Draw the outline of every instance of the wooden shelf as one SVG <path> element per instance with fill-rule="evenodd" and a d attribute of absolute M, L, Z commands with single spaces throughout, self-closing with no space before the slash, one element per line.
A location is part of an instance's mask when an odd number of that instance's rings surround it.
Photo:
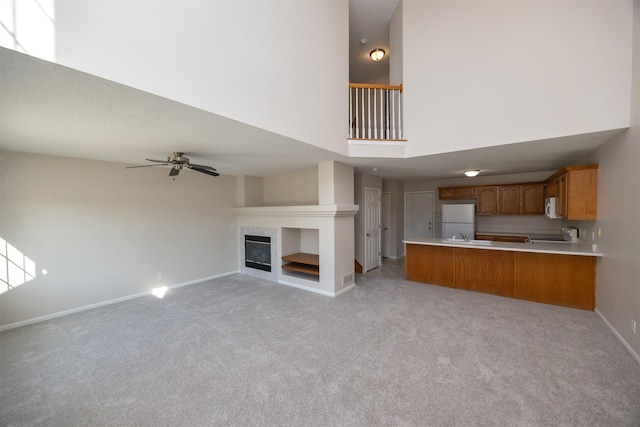
<path fill-rule="evenodd" d="M 306 253 L 295 253 L 288 255 L 282 256 L 282 260 L 288 262 L 287 264 L 283 264 L 282 268 L 286 270 L 294 271 L 312 275 L 319 276 L 319 255 Z"/>

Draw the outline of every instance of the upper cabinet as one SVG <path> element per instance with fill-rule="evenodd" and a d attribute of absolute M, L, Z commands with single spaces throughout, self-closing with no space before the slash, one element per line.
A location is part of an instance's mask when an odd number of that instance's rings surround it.
<path fill-rule="evenodd" d="M 439 188 L 439 198 L 448 200 L 463 199 L 471 199 L 476 198 L 475 191 L 475 187 L 450 187 L 446 188 Z"/>
<path fill-rule="evenodd" d="M 521 186 L 521 213 L 528 215 L 540 215 L 544 214 L 544 184 L 540 183 L 534 184 L 526 184 Z"/>
<path fill-rule="evenodd" d="M 440 199 L 468 199 L 473 198 L 477 199 L 477 215 L 540 215 L 544 214 L 544 185 L 541 183 L 526 183 L 528 184 L 487 185 L 472 187 L 455 187 L 439 188 Z"/>
<path fill-rule="evenodd" d="M 597 219 L 597 190 L 598 168 L 598 164 L 591 164 L 593 165 L 569 166 L 558 171 L 550 177 L 544 183 L 545 197 L 556 197 L 556 215 L 562 218 L 573 220 L 593 220 Z"/>
<path fill-rule="evenodd" d="M 489 187 L 479 187 L 476 189 L 477 201 L 477 215 L 498 215 L 498 187 L 491 186 Z"/>

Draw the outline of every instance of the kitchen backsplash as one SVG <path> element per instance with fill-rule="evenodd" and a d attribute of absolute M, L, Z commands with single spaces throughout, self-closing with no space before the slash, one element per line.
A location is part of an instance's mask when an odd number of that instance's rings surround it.
<path fill-rule="evenodd" d="M 480 232 L 525 233 L 534 231 L 546 234 L 557 233 L 561 233 L 562 221 L 549 219 L 543 215 L 525 216 L 521 215 L 515 216 L 504 216 L 476 216 L 476 230 Z"/>

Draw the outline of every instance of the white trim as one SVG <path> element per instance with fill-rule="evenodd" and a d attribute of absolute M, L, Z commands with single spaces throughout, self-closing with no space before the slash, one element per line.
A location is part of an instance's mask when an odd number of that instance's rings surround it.
<path fill-rule="evenodd" d="M 353 289 L 356 285 L 355 281 L 354 283 L 335 293 L 334 296 L 336 297 Z"/>
<path fill-rule="evenodd" d="M 151 295 L 151 291 L 148 291 L 109 300 L 97 303 L 79 307 L 30 319 L 25 320 L 1 326 L 0 327 L 0 332 L 11 329 L 45 321 L 68 315 L 125 301 L 145 296 Z M 237 270 L 229 272 L 172 285 L 167 287 L 167 289 L 174 289 L 215 279 L 241 273 Z"/>
<path fill-rule="evenodd" d="M 332 292 L 326 291 L 311 287 L 309 287 L 291 282 L 289 282 L 282 280 L 278 280 L 277 284 L 280 284 L 305 290 L 308 291 L 331 297 L 335 297 L 337 294 Z"/>
<path fill-rule="evenodd" d="M 595 308 L 594 312 L 620 342 L 623 346 L 630 354 L 635 360 L 640 365 L 640 356 L 634 350 L 624 339 L 611 324 L 607 320 L 602 313 L 601 313 Z"/>

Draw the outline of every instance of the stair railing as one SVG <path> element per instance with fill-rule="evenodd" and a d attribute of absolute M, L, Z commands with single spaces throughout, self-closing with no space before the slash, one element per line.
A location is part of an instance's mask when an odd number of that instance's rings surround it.
<path fill-rule="evenodd" d="M 382 140 L 403 140 L 402 113 L 402 85 L 397 86 L 387 85 L 349 83 L 349 139 Z"/>

